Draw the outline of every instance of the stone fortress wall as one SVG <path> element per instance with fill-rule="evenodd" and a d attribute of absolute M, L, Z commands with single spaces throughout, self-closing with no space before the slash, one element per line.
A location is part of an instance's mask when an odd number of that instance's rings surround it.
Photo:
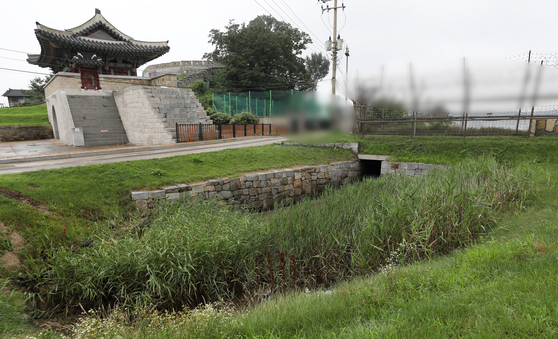
<path fill-rule="evenodd" d="M 94 143 L 88 141 L 87 135 L 99 134 L 106 137 L 114 128 L 90 125 L 80 127 L 76 120 L 81 117 L 89 121 L 95 121 L 95 117 L 115 116 L 122 122 L 127 138 L 122 137 L 118 140 L 126 140 L 133 144 L 142 145 L 170 144 L 176 142 L 175 123 L 212 123 L 198 100 L 190 89 L 177 89 L 177 79 L 175 75 L 163 75 L 153 78 L 105 75 L 99 75 L 101 90 L 89 90 L 81 89 L 81 74 L 60 72 L 55 75 L 47 85 L 45 89 L 47 109 L 55 138 L 71 146 L 84 146 L 96 144 L 115 144 L 110 138 L 95 138 Z M 95 109 L 86 112 L 82 111 L 91 106 L 86 103 L 99 96 L 103 97 L 109 96 L 116 101 L 117 112 L 109 112 L 109 105 L 95 105 Z M 74 112 L 76 107 L 80 107 L 80 112 Z"/>
<path fill-rule="evenodd" d="M 191 75 L 196 74 L 208 69 L 215 68 L 219 68 L 224 66 L 217 62 L 210 61 L 204 60 L 191 60 L 189 61 L 178 61 L 154 65 L 149 66 L 143 71 L 142 76 L 148 78 L 155 74 L 155 76 L 159 76 L 167 74 L 181 75 Z"/>
<path fill-rule="evenodd" d="M 130 143 L 137 145 L 151 145 L 176 143 L 176 123 L 187 124 L 197 123 L 208 124 L 212 123 L 191 89 L 164 88 L 145 86 L 135 86 L 113 93 L 125 129 Z"/>
<path fill-rule="evenodd" d="M 154 86 L 177 87 L 177 81 L 176 76 L 168 75 L 164 75 L 153 78 L 145 78 L 130 76 L 101 75 L 99 77 L 101 89 L 107 91 L 117 91 L 134 86 Z M 81 76 L 79 73 L 59 72 L 49 81 L 45 87 L 45 97 L 48 97 L 59 89 L 81 89 Z"/>

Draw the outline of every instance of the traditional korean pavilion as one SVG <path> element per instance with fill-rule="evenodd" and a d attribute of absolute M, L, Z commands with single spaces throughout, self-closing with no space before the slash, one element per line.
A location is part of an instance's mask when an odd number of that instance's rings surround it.
<path fill-rule="evenodd" d="M 95 16 L 83 24 L 74 28 L 62 30 L 53 29 L 36 22 L 35 34 L 41 46 L 41 54 L 29 54 L 27 61 L 32 64 L 51 69 L 53 73 L 64 72 L 81 73 L 82 89 L 100 89 L 99 75 L 136 76 L 138 67 L 163 55 L 169 51 L 168 41 L 162 42 L 146 42 L 136 40 L 118 30 L 102 16 L 100 10 L 96 9 Z"/>

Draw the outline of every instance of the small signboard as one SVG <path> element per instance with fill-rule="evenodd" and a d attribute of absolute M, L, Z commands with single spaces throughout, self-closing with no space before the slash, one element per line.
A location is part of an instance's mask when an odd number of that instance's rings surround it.
<path fill-rule="evenodd" d="M 494 113 L 487 113 L 487 115 L 492 115 Z"/>
<path fill-rule="evenodd" d="M 101 132 L 108 132 L 108 130 L 101 130 Z"/>

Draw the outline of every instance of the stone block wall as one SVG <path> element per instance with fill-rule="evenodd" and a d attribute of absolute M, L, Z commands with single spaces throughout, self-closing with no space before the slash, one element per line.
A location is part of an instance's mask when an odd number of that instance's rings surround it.
<path fill-rule="evenodd" d="M 143 192 L 132 192 L 131 195 L 138 209 L 144 210 L 148 216 L 156 206 L 158 200 L 174 202 L 200 197 L 204 199 L 216 198 L 224 205 L 248 204 L 255 209 L 264 210 L 272 208 L 275 202 L 287 205 L 304 197 L 318 194 L 324 190 L 327 184 L 337 187 L 359 179 L 361 175 L 360 164 L 357 160 L 318 166 L 312 166 L 250 174 L 230 179 L 213 180 L 194 185 L 180 184 L 155 191 Z"/>
<path fill-rule="evenodd" d="M 438 165 L 419 163 L 396 162 L 382 161 L 381 168 L 381 175 L 385 175 L 390 174 L 395 175 L 418 176 L 427 174 L 430 170 L 435 169 L 444 169 L 447 167 L 443 165 Z"/>
<path fill-rule="evenodd" d="M 0 126 L 0 141 L 5 142 L 16 141 L 35 140 L 46 139 L 50 139 L 54 138 L 52 126 L 48 125 L 36 125 L 34 126 Z"/>
<path fill-rule="evenodd" d="M 212 123 L 191 89 L 163 88 L 144 86 L 134 86 L 114 93 L 114 96 L 129 142 L 138 145 L 145 145 L 168 144 L 176 142 L 176 136 L 175 123 L 201 123 L 208 124 Z"/>
<path fill-rule="evenodd" d="M 160 64 L 152 65 L 148 66 L 142 73 L 143 77 L 149 77 L 154 71 L 157 76 L 165 74 L 171 74 L 175 75 L 179 74 L 183 74 L 190 75 L 188 74 L 198 73 L 199 71 L 216 67 L 223 67 L 223 65 L 217 62 L 210 61 L 204 60 L 190 60 L 188 61 L 178 61 Z"/>
<path fill-rule="evenodd" d="M 107 91 L 119 91 L 134 86 L 154 86 L 158 87 L 162 86 L 171 87 L 177 87 L 177 79 L 175 75 L 164 75 L 152 78 L 146 78 L 131 76 L 121 76 L 101 74 L 99 78 L 101 89 Z M 49 81 L 45 87 L 45 97 L 48 97 L 60 89 L 82 89 L 81 76 L 79 73 L 59 72 Z"/>
<path fill-rule="evenodd" d="M 51 80 L 45 85 L 45 98 L 49 97 L 58 90 L 71 89 L 81 89 L 81 78 L 80 74 L 76 73 L 63 72 L 59 72 L 53 76 Z"/>

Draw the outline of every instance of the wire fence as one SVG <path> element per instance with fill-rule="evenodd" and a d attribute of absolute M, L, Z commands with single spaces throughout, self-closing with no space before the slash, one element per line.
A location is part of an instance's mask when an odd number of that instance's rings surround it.
<path fill-rule="evenodd" d="M 520 112 L 495 112 L 455 115 L 451 115 L 445 112 L 408 112 L 400 109 L 376 107 L 372 106 L 356 105 L 357 123 L 358 132 L 363 135 L 404 135 L 409 136 L 432 135 L 461 136 L 482 136 L 513 135 L 528 136 L 552 134 L 558 135 L 558 110 L 547 110 Z"/>
<path fill-rule="evenodd" d="M 234 116 L 243 112 L 251 112 L 254 116 L 261 117 L 281 116 L 286 110 L 287 103 L 292 97 L 300 92 L 292 90 L 288 91 L 277 91 L 255 92 L 234 93 L 212 94 L 213 108 L 215 111 L 228 114 L 230 116 Z"/>

